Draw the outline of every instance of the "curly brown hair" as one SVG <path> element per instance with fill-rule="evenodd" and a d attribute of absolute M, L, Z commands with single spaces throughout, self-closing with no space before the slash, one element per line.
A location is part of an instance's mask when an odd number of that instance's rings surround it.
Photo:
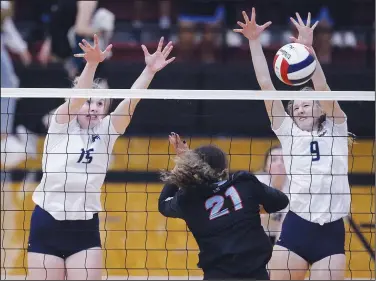
<path fill-rule="evenodd" d="M 189 150 L 175 158 L 175 168 L 171 171 L 161 171 L 161 180 L 165 183 L 173 184 L 181 188 L 189 188 L 196 187 L 200 185 L 210 185 L 228 178 L 228 162 L 226 153 L 219 148 L 213 145 L 204 145 L 193 150 Z"/>

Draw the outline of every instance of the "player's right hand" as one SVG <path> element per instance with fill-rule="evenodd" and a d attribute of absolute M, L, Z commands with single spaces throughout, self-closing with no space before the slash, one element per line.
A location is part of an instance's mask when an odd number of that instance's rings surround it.
<path fill-rule="evenodd" d="M 311 47 L 313 43 L 313 32 L 315 28 L 319 22 L 317 20 L 314 25 L 310 26 L 311 24 L 311 13 L 308 13 L 306 24 L 304 24 L 304 23 L 299 14 L 300 13 L 296 13 L 296 15 L 298 22 L 293 18 L 291 16 L 290 19 L 291 21 L 297 29 L 299 33 L 298 38 L 292 37 L 289 38 L 295 43 L 299 43 L 309 47 Z"/>
<path fill-rule="evenodd" d="M 249 20 L 248 16 L 244 10 L 242 13 L 243 17 L 245 21 L 245 23 L 238 21 L 237 24 L 243 29 L 234 29 L 233 31 L 238 33 L 242 33 L 248 40 L 257 40 L 262 32 L 269 26 L 270 26 L 272 22 L 270 21 L 262 25 L 261 26 L 256 23 L 256 15 L 255 8 L 252 8 L 252 11 L 251 20 Z"/>
<path fill-rule="evenodd" d="M 98 37 L 95 33 L 94 38 L 94 47 L 90 44 L 84 39 L 83 38 L 82 43 L 79 43 L 80 48 L 84 51 L 84 53 L 78 54 L 74 54 L 75 57 L 81 57 L 85 58 L 88 63 L 99 63 L 103 61 L 108 55 L 112 48 L 112 44 L 111 44 L 102 52 L 100 49 L 98 39 Z"/>
<path fill-rule="evenodd" d="M 146 66 L 151 72 L 155 73 L 161 70 L 176 59 L 174 57 L 167 59 L 169 55 L 173 48 L 172 42 L 170 41 L 162 50 L 164 39 L 164 37 L 161 37 L 157 48 L 157 51 L 151 54 L 149 52 L 146 46 L 144 45 L 141 46 L 144 53 Z"/>
<path fill-rule="evenodd" d="M 181 140 L 179 135 L 173 132 L 171 132 L 171 133 L 169 136 L 169 141 L 170 143 L 173 147 L 175 150 L 177 156 L 178 154 L 178 156 L 189 150 L 188 144 L 184 141 Z"/>

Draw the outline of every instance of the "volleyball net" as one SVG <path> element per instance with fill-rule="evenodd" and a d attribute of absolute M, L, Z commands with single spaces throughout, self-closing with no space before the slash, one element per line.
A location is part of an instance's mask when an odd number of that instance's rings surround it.
<path fill-rule="evenodd" d="M 281 100 L 285 103 L 290 100 L 338 100 L 348 117 L 349 131 L 356 135 L 356 141 L 349 146 L 348 167 L 352 203 L 350 213 L 346 221 L 346 279 L 374 279 L 375 233 L 375 143 L 374 92 L 271 91 L 145 90 L 105 89 L 86 90 L 75 89 L 2 89 L 1 188 L 1 279 L 25 278 L 27 274 L 27 246 L 30 227 L 30 218 L 35 206 L 32 200 L 32 194 L 42 178 L 42 163 L 43 145 L 47 130 L 45 126 L 50 113 L 67 98 L 113 98 L 112 110 L 123 98 L 141 98 L 126 133 L 118 138 L 111 153 L 107 176 L 101 190 L 101 200 L 103 211 L 99 213 L 103 260 L 103 279 L 202 279 L 202 272 L 198 268 L 198 246 L 183 220 L 165 218 L 158 211 L 158 199 L 162 186 L 157 173 L 162 169 L 171 169 L 174 164 L 174 152 L 168 141 L 168 132 L 177 132 L 193 148 L 206 144 L 216 144 L 228 154 L 230 172 L 241 170 L 251 171 L 258 175 L 273 174 L 266 166 L 269 149 L 280 144 L 270 127 L 263 100 Z M 22 107 L 14 105 L 23 101 Z M 362 116 L 374 116 L 364 120 Z M 272 231 L 266 226 L 268 235 Z"/>

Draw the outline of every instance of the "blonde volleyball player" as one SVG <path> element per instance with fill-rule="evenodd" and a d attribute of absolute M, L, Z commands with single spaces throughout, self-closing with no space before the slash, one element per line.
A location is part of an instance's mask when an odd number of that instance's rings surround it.
<path fill-rule="evenodd" d="M 290 102 L 286 113 L 281 101 L 265 101 L 265 105 L 275 133 L 278 137 L 282 145 L 286 170 L 289 176 L 291 197 L 290 202 L 290 210 L 287 214 L 283 223 L 281 235 L 274 248 L 272 258 L 269 265 L 271 272 L 271 279 L 288 279 L 303 280 L 308 269 L 311 265 L 310 279 L 344 279 L 345 255 L 344 247 L 345 239 L 345 232 L 343 219 L 349 213 L 350 203 L 350 192 L 348 180 L 348 132 L 346 115 L 341 109 L 337 101 L 317 101 L 303 100 Z M 252 9 L 251 21 L 243 11 L 245 23 L 237 22 L 242 28 L 233 31 L 241 33 L 248 38 L 253 62 L 258 82 L 262 90 L 275 90 L 270 75 L 266 60 L 259 39 L 261 32 L 272 23 L 270 22 L 260 26 L 256 24 L 256 19 L 255 9 Z M 299 37 L 293 41 L 305 44 L 312 49 L 313 31 L 317 23 L 310 27 L 310 15 L 309 13 L 306 26 L 297 13 L 298 22 L 291 18 L 299 32 Z M 315 90 L 322 91 L 329 91 L 325 76 L 319 62 L 312 78 Z"/>
<path fill-rule="evenodd" d="M 267 185 L 277 189 L 285 193 L 285 194 L 289 194 L 289 182 L 287 177 L 283 159 L 282 147 L 279 145 L 276 146 L 272 146 L 266 153 L 265 156 L 262 170 L 255 174 L 255 175 L 259 181 Z M 287 211 L 286 209 L 284 210 L 270 214 L 265 213 L 260 215 L 262 225 L 265 231 L 268 235 L 273 245 L 278 239 L 280 235 L 283 221 Z"/>
<path fill-rule="evenodd" d="M 33 200 L 36 205 L 31 218 L 31 222 L 28 249 L 28 279 L 71 280 L 75 279 L 102 280 L 102 256 L 98 214 L 101 210 L 100 192 L 108 167 L 109 158 L 116 140 L 120 135 L 124 133 L 131 120 L 132 115 L 139 100 L 124 99 L 111 114 L 107 115 L 110 100 L 104 97 L 95 99 L 73 98 L 67 101 L 57 109 L 51 120 L 44 146 L 43 159 L 43 178 L 33 194 Z M 162 50 L 163 38 L 161 38 L 157 50 L 153 55 L 149 53 L 145 46 L 142 46 L 145 56 L 146 67 L 140 76 L 133 85 L 132 89 L 147 89 L 156 73 L 175 59 L 166 60 L 173 47 L 171 42 Z M 86 59 L 86 65 L 77 83 L 76 88 L 88 89 L 93 87 L 93 79 L 97 67 L 106 57 L 112 46 L 108 46 L 105 51 L 101 51 L 98 45 L 98 37 L 94 35 L 94 47 L 84 40 L 80 47 L 85 53 L 78 55 Z"/>

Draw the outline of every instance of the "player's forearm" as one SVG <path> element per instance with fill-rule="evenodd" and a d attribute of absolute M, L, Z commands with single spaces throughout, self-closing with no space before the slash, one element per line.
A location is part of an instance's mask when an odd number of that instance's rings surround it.
<path fill-rule="evenodd" d="M 266 59 L 264 53 L 262 49 L 262 46 L 259 40 L 249 40 L 249 44 L 254 68 L 257 80 L 261 89 L 264 90 L 275 90 L 275 89 L 272 82 L 269 70 Z"/>
<path fill-rule="evenodd" d="M 314 89 L 317 91 L 330 91 L 329 86 L 328 86 L 324 72 L 313 48 L 311 48 L 311 50 L 316 58 L 316 68 L 314 73 L 311 78 L 314 86 Z"/>
<path fill-rule="evenodd" d="M 86 63 L 85 67 L 78 79 L 77 83 L 75 87 L 75 88 L 80 89 L 92 89 L 96 70 L 98 66 L 98 63 Z M 78 111 L 87 100 L 87 98 L 71 98 L 69 102 L 69 109 L 71 112 Z"/>
<path fill-rule="evenodd" d="M 274 86 L 272 82 L 269 70 L 265 56 L 262 47 L 261 43 L 257 40 L 249 40 L 249 44 L 254 68 L 257 80 L 259 85 L 262 90 L 275 90 Z M 282 123 L 284 114 L 284 108 L 282 102 L 277 100 L 273 101 L 265 100 L 265 106 L 269 117 L 273 127 L 278 127 Z M 281 117 L 283 118 L 273 118 L 277 116 Z"/>
<path fill-rule="evenodd" d="M 159 202 L 164 201 L 168 198 L 171 197 L 173 197 L 179 189 L 178 187 L 172 184 L 165 184 L 162 190 L 159 198 Z"/>
<path fill-rule="evenodd" d="M 141 99 L 127 99 L 122 101 L 116 109 L 113 115 L 112 121 L 115 128 L 119 133 L 123 133 L 129 124 L 130 120 L 134 113 L 136 107 Z M 151 71 L 148 67 L 146 67 L 141 74 L 131 87 L 131 89 L 147 89 L 149 86 L 153 78 L 154 78 L 155 72 Z"/>
<path fill-rule="evenodd" d="M 322 108 L 329 118 L 330 117 L 335 117 L 334 122 L 340 124 L 344 122 L 345 122 L 345 115 L 337 101 L 324 100 L 319 102 Z M 313 48 L 311 47 L 312 53 L 313 51 L 315 58 L 316 56 L 316 69 L 311 79 L 312 79 L 313 84 L 316 91 L 330 91 L 330 87 L 327 83 L 325 75 L 320 63 Z"/>
<path fill-rule="evenodd" d="M 261 192 L 262 204 L 266 212 L 271 213 L 277 212 L 287 207 L 289 203 L 289 198 L 282 192 L 274 188 L 266 186 L 263 186 L 266 188 Z"/>
<path fill-rule="evenodd" d="M 140 99 L 125 99 L 119 104 L 115 110 L 111 115 L 111 120 L 113 125 L 115 129 L 119 134 L 123 134 L 128 126 L 129 126 L 131 119 L 134 113 L 136 107 Z"/>
<path fill-rule="evenodd" d="M 115 113 L 117 113 L 120 115 L 126 115 L 131 116 L 133 115 L 136 108 L 141 99 L 124 99 L 117 107 L 115 111 Z"/>
<path fill-rule="evenodd" d="M 91 89 L 93 85 L 94 78 L 95 76 L 96 70 L 99 64 L 97 63 L 86 63 L 85 67 L 81 74 L 78 78 L 77 84 L 76 84 L 75 88 L 82 89 Z"/>
<path fill-rule="evenodd" d="M 165 184 L 162 190 L 159 198 L 158 207 L 159 212 L 163 215 L 167 217 L 179 218 L 181 216 L 177 202 L 176 193 L 177 193 L 179 189 L 177 186 L 170 184 Z"/>
<path fill-rule="evenodd" d="M 87 100 L 87 98 L 72 98 L 68 100 L 62 105 L 58 108 L 56 120 L 59 123 L 66 123 L 73 119 Z M 87 63 L 83 71 L 79 77 L 75 88 L 80 89 L 91 89 L 92 87 L 95 74 L 98 64 L 93 64 Z"/>
<path fill-rule="evenodd" d="M 134 83 L 131 88 L 132 89 L 147 89 L 149 86 L 155 75 L 155 72 L 152 71 L 146 66 L 142 73 L 140 75 Z"/>

